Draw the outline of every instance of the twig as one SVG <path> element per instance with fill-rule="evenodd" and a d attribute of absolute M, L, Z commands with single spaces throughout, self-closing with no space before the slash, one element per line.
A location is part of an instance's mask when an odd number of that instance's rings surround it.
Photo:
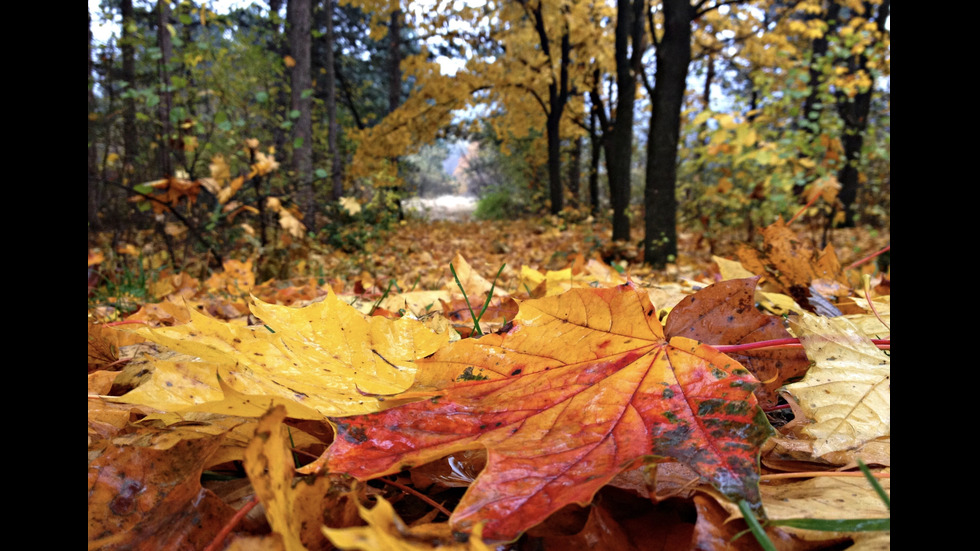
<path fill-rule="evenodd" d="M 855 268 L 860 265 L 890 250 L 890 244 L 880 250 L 852 263 L 845 268 L 847 270 Z"/>
<path fill-rule="evenodd" d="M 421 499 L 449 517 L 451 516 L 451 512 L 444 507 L 427 496 L 410 487 L 393 480 L 385 478 L 380 478 L 381 481 L 396 487 L 405 492 L 413 495 Z"/>
<path fill-rule="evenodd" d="M 216 551 L 222 548 L 225 539 L 238 524 L 255 506 L 259 504 L 259 500 L 257 496 L 253 496 L 251 500 L 242 507 L 222 529 L 215 538 L 203 551 Z"/>
<path fill-rule="evenodd" d="M 795 478 L 832 477 L 860 477 L 862 478 L 866 476 L 863 472 L 846 472 L 824 471 L 817 471 L 815 472 L 804 472 L 782 473 L 768 474 L 759 476 L 761 481 L 778 479 Z M 890 472 L 875 472 L 871 475 L 877 478 L 890 478 Z"/>

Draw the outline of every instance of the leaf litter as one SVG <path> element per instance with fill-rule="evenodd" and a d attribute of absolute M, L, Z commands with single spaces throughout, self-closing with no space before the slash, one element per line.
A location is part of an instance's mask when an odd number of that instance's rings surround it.
<path fill-rule="evenodd" d="M 769 248 L 712 263 L 669 281 L 654 281 L 656 275 L 574 252 L 561 264 L 504 269 L 482 323 L 486 336 L 460 339 L 457 329 L 474 322 L 459 312 L 460 289 L 444 271 L 418 291 L 403 281 L 388 286 L 405 292 L 381 293 L 383 282 L 360 272 L 350 295 L 340 277 L 328 282 L 297 279 L 294 285 L 254 282 L 248 262 L 232 263 L 203 283 L 181 274 L 168 275 L 155 293 L 161 302 L 147 304 L 127 319 L 145 327 L 126 331 L 90 321 L 89 460 L 89 545 L 121 549 L 142 537 L 150 548 L 198 548 L 229 521 L 243 494 L 207 494 L 211 472 L 247 482 L 260 506 L 238 522 L 229 538 L 268 548 L 361 548 L 373 541 L 394 549 L 483 548 L 481 542 L 552 545 L 605 534 L 623 548 L 640 548 L 652 538 L 697 547 L 725 532 L 709 509 L 718 507 L 740 517 L 733 500 L 745 499 L 763 519 L 793 517 L 774 503 L 793 486 L 766 477 L 809 471 L 846 474 L 863 458 L 885 477 L 889 471 L 888 354 L 870 340 L 889 337 L 887 284 L 887 275 L 877 275 L 870 296 L 861 292 L 860 276 L 840 269 L 833 250 Z M 106 465 L 139 450 L 160 450 L 153 464 L 184 462 L 178 497 L 146 489 L 163 483 L 149 474 L 109 474 Z M 474 268 L 459 251 L 452 258 L 471 304 L 484 304 L 494 267 Z M 765 530 L 774 540 L 796 542 L 787 548 L 818 548 L 834 538 L 772 526 Z M 187 500 L 214 505 L 213 524 L 185 526 Z M 815 288 L 849 316 L 828 318 L 810 312 Z M 653 536 L 636 526 L 667 514 L 675 530 Z M 800 486 L 798 512 L 822 499 L 823 490 Z M 796 337 L 803 346 L 755 349 L 753 343 Z M 811 395 L 819 384 L 832 384 L 835 404 L 825 404 Z M 784 241 L 788 229 L 775 224 L 763 238 Z M 142 505 L 118 518 L 127 499 L 138 493 Z M 147 537 L 145 526 L 169 526 L 163 535 Z M 864 541 L 865 534 L 834 534 L 836 540 Z M 448 518 L 425 502 L 441 502 L 452 512 Z M 856 487 L 871 488 L 864 479 L 845 479 Z M 841 513 L 865 511 L 857 500 Z M 113 386 L 131 368 L 128 385 Z M 749 267 L 768 253 L 763 269 Z M 169 444 L 146 446 L 157 437 Z"/>

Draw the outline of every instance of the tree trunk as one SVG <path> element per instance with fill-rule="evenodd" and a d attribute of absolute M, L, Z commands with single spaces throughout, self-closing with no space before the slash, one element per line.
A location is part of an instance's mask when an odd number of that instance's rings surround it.
<path fill-rule="evenodd" d="M 680 129 L 680 114 L 682 109 L 687 76 L 691 55 L 691 24 L 694 18 L 694 10 L 688 0 L 664 0 L 664 35 L 656 50 L 656 70 L 648 144 L 648 155 L 645 190 L 645 218 L 644 263 L 658 269 L 676 260 L 677 250 L 676 216 L 677 206 L 675 193 L 677 153 Z"/>
<path fill-rule="evenodd" d="M 580 200 L 581 163 L 581 159 L 583 147 L 583 138 L 580 134 L 573 142 L 571 152 L 568 169 L 568 188 L 571 199 L 569 204 L 574 208 L 578 208 Z"/>
<path fill-rule="evenodd" d="M 101 226 L 98 216 L 99 204 L 99 187 L 98 180 L 96 138 L 94 130 L 95 124 L 92 120 L 88 118 L 88 133 L 87 188 L 88 225 L 90 230 L 100 230 Z M 96 105 L 94 93 L 94 86 L 92 50 L 91 14 L 87 12 L 88 18 L 88 108 L 90 113 L 96 113 Z"/>
<path fill-rule="evenodd" d="M 341 155 L 338 149 L 338 140 L 339 126 L 337 118 L 336 89 L 336 73 L 334 51 L 335 44 L 334 27 L 334 0 L 325 0 L 326 14 L 326 58 L 325 62 L 326 98 L 326 106 L 328 117 L 328 153 L 331 159 L 331 186 L 332 192 L 331 196 L 334 201 L 339 200 L 343 194 L 343 184 L 341 168 Z"/>
<path fill-rule="evenodd" d="M 304 214 L 304 223 L 309 231 L 316 232 L 316 208 L 313 184 L 312 155 L 312 96 L 310 91 L 312 87 L 311 66 L 311 28 L 312 12 L 310 0 L 287 0 L 287 20 L 291 55 L 296 63 L 292 69 L 291 90 L 291 101 L 292 109 L 300 113 L 293 126 L 293 164 L 298 186 L 298 202 Z"/>
<path fill-rule="evenodd" d="M 286 164 L 287 160 L 284 156 L 287 150 L 286 146 L 287 135 L 281 124 L 288 116 L 290 98 L 286 96 L 288 86 L 278 86 L 275 97 L 273 111 L 277 117 L 270 124 L 274 147 L 280 162 Z M 279 25 L 275 24 L 270 15 L 268 27 L 267 49 L 275 54 L 279 59 L 283 59 L 289 52 L 288 40 L 281 31 Z M 278 14 L 283 4 L 283 0 L 269 0 L 270 13 Z"/>
<path fill-rule="evenodd" d="M 157 7 L 157 33 L 158 43 L 161 53 L 161 58 L 158 63 L 161 91 L 158 112 L 160 127 L 160 136 L 158 152 L 158 168 L 162 177 L 174 176 L 173 164 L 171 157 L 171 150 L 172 126 L 170 120 L 170 113 L 172 109 L 172 95 L 169 88 L 170 83 L 168 67 L 172 56 L 172 43 L 168 27 L 170 10 L 169 0 L 158 0 Z"/>
<path fill-rule="evenodd" d="M 615 111 L 615 120 L 603 140 L 605 150 L 611 202 L 613 210 L 613 241 L 630 241 L 630 221 L 628 215 L 631 191 L 631 161 L 636 83 L 644 46 L 643 41 L 645 30 L 642 16 L 645 6 L 645 0 L 617 0 L 617 19 L 615 27 L 615 48 L 617 101 Z"/>
<path fill-rule="evenodd" d="M 122 166 L 122 185 L 135 183 L 130 181 L 137 152 L 137 139 L 136 116 L 137 110 L 135 97 L 131 95 L 124 100 L 123 119 L 123 132 L 124 156 Z M 122 22 L 121 26 L 122 32 L 120 43 L 122 58 L 123 81 L 127 83 L 129 90 L 134 90 L 136 86 L 135 69 L 135 49 L 133 43 L 135 38 L 129 30 L 134 18 L 133 5 L 132 0 L 122 0 L 121 7 Z"/>
<path fill-rule="evenodd" d="M 855 227 L 856 218 L 854 209 L 859 187 L 859 172 L 858 167 L 871 105 L 872 85 L 866 91 L 860 92 L 852 99 L 840 94 L 838 96 L 838 111 L 844 123 L 842 142 L 843 146 L 845 163 L 838 172 L 838 180 L 841 185 L 838 197 L 843 207 L 845 217 L 843 227 Z M 890 10 L 890 0 L 885 0 L 879 5 L 877 15 L 872 19 L 871 15 L 874 11 L 874 5 L 870 2 L 864 2 L 865 15 L 870 20 L 874 20 L 880 33 L 886 32 L 884 24 Z M 848 61 L 848 69 L 851 74 L 867 70 L 867 58 L 863 53 L 851 57 Z"/>
<path fill-rule="evenodd" d="M 589 182 L 590 213 L 595 219 L 600 216 L 601 210 L 598 181 L 599 179 L 599 169 L 602 150 L 601 137 L 596 129 L 597 119 L 597 112 L 593 108 L 590 114 L 590 159 Z"/>
<path fill-rule="evenodd" d="M 388 68 L 389 80 L 389 100 L 388 113 L 390 114 L 401 105 L 402 95 L 402 80 L 400 64 L 402 59 L 401 52 L 401 19 L 404 13 L 399 9 L 395 9 L 390 16 L 388 35 L 389 43 L 389 64 Z M 383 191 L 387 193 L 392 193 L 398 220 L 404 220 L 404 213 L 402 208 L 399 185 L 385 185 Z M 392 168 L 393 176 L 397 178 L 399 171 L 399 160 L 396 156 L 389 158 Z"/>

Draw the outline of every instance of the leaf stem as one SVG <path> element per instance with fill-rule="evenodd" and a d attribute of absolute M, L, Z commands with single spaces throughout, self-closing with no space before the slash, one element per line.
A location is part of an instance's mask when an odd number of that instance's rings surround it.
<path fill-rule="evenodd" d="M 712 345 L 712 347 L 721 352 L 726 353 L 739 352 L 756 349 L 769 348 L 779 348 L 786 349 L 803 348 L 798 338 L 786 338 L 731 345 Z M 871 342 L 877 346 L 877 348 L 884 350 L 890 350 L 890 339 L 871 339 Z"/>
<path fill-rule="evenodd" d="M 861 472 L 815 471 L 803 472 L 779 473 L 769 474 L 759 476 L 761 481 L 778 479 L 795 478 L 832 477 L 866 477 L 867 475 Z M 890 472 L 876 472 L 870 474 L 875 478 L 890 478 Z"/>
<path fill-rule="evenodd" d="M 876 252 L 852 263 L 848 265 L 845 269 L 847 270 L 855 268 L 886 252 L 890 251 L 890 245 L 888 245 Z"/>

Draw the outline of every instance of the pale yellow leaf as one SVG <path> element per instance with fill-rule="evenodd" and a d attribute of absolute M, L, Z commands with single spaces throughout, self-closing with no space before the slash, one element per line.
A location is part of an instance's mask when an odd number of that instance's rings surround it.
<path fill-rule="evenodd" d="M 396 514 L 391 504 L 379 495 L 376 505 L 370 509 L 359 505 L 361 517 L 367 522 L 369 526 L 338 529 L 323 527 L 322 531 L 333 544 L 340 549 L 370 551 L 382 550 L 391 551 L 424 551 L 437 549 L 441 551 L 490 551 L 490 547 L 482 541 L 482 523 L 475 526 L 467 541 L 461 542 L 455 541 L 446 523 L 443 538 L 432 537 L 420 537 L 419 533 L 423 527 L 408 527 Z"/>
<path fill-rule="evenodd" d="M 811 423 L 803 427 L 803 432 L 814 439 L 814 455 L 818 457 L 828 453 L 850 449 L 876 438 L 890 435 L 890 357 L 878 348 L 851 322 L 843 317 L 826 318 L 805 313 L 790 317 L 792 329 L 802 342 L 807 356 L 814 364 L 801 381 L 785 386 L 786 390 L 795 398 Z"/>

